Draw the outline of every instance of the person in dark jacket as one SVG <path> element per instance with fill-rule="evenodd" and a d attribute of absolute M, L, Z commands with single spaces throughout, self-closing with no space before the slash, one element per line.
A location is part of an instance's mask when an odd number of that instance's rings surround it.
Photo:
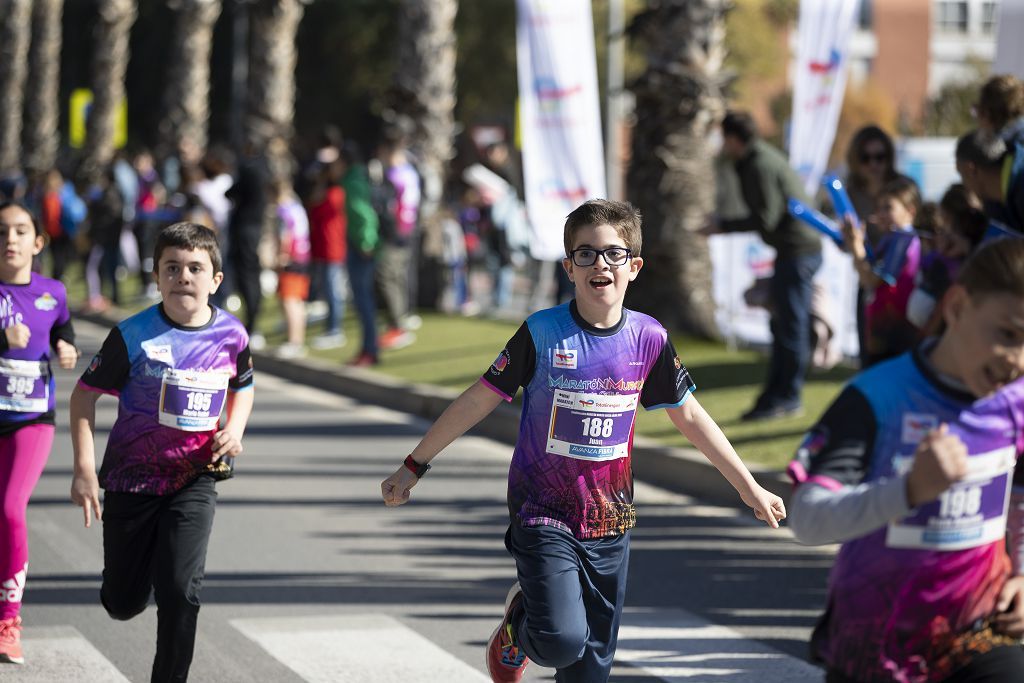
<path fill-rule="evenodd" d="M 750 213 L 744 218 L 712 221 L 705 233 L 756 231 L 767 244 L 776 250 L 775 270 L 770 283 L 772 347 L 768 376 L 762 391 L 754 406 L 741 417 L 747 421 L 779 418 L 797 414 L 802 411 L 801 392 L 811 353 L 809 337 L 813 277 L 822 264 L 821 240 L 817 233 L 788 214 L 787 199 L 794 197 L 806 201 L 802 182 L 781 152 L 759 138 L 752 118 L 746 112 L 729 112 L 722 121 L 723 151 L 735 164 L 743 199 Z"/>
<path fill-rule="evenodd" d="M 256 323 L 260 308 L 262 296 L 260 285 L 261 266 L 258 251 L 267 204 L 267 170 L 264 162 L 254 154 L 254 149 L 249 152 L 240 164 L 235 182 L 224 195 L 233 203 L 228 226 L 228 265 L 246 310 L 244 321 L 253 349 L 260 350 L 264 344 L 263 338 L 256 330 Z"/>

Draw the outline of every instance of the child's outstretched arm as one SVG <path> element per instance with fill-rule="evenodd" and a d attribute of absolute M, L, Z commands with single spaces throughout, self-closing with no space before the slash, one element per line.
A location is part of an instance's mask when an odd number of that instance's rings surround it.
<path fill-rule="evenodd" d="M 215 433 L 212 444 L 212 454 L 214 460 L 224 455 L 233 456 L 239 455 L 243 449 L 241 442 L 247 422 L 251 414 L 254 403 L 254 391 L 251 386 L 239 391 L 232 391 L 228 393 L 226 410 L 227 418 L 224 428 Z"/>
<path fill-rule="evenodd" d="M 778 522 L 786 517 L 785 505 L 781 498 L 760 486 L 754 479 L 720 428 L 691 393 L 682 406 L 667 409 L 670 418 L 679 431 L 709 460 L 739 493 L 744 503 L 753 509 L 756 517 L 774 528 L 778 528 Z"/>
<path fill-rule="evenodd" d="M 442 414 L 434 423 L 411 453 L 413 460 L 421 465 L 429 463 L 437 454 L 496 408 L 502 401 L 500 396 L 481 382 L 477 381 L 460 395 Z M 394 506 L 404 504 L 409 500 L 411 488 L 418 482 L 417 476 L 402 464 L 399 468 L 380 485 L 385 505 Z"/>
<path fill-rule="evenodd" d="M 100 393 L 84 389 L 79 385 L 74 388 L 71 396 L 69 409 L 71 434 L 74 456 L 74 474 L 70 492 L 72 501 L 83 508 L 85 527 L 90 527 L 92 515 L 99 521 L 103 520 L 99 499 L 99 486 L 95 464 L 94 436 L 95 408 Z"/>

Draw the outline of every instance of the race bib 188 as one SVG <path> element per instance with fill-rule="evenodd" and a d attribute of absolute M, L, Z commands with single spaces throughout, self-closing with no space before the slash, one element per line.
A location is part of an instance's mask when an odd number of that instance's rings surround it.
<path fill-rule="evenodd" d="M 558 455 L 596 461 L 622 458 L 628 455 L 629 440 L 640 394 L 610 395 L 579 393 L 555 389 L 550 420 L 546 452 Z"/>

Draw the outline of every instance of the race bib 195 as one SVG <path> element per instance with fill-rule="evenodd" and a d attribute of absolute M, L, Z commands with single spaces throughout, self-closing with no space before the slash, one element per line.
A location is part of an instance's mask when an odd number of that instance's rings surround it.
<path fill-rule="evenodd" d="M 175 370 L 166 370 L 162 382 L 159 406 L 159 424 L 187 431 L 209 431 L 217 428 L 225 400 L 229 379 L 228 373 L 219 372 L 198 372 Z"/>

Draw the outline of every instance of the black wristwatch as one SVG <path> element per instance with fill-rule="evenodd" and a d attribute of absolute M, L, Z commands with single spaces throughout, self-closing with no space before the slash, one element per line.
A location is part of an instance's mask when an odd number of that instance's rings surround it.
<path fill-rule="evenodd" d="M 432 468 L 429 464 L 420 464 L 413 459 L 411 455 L 408 455 L 403 464 L 409 470 L 416 475 L 417 478 L 421 478 L 424 474 Z"/>

